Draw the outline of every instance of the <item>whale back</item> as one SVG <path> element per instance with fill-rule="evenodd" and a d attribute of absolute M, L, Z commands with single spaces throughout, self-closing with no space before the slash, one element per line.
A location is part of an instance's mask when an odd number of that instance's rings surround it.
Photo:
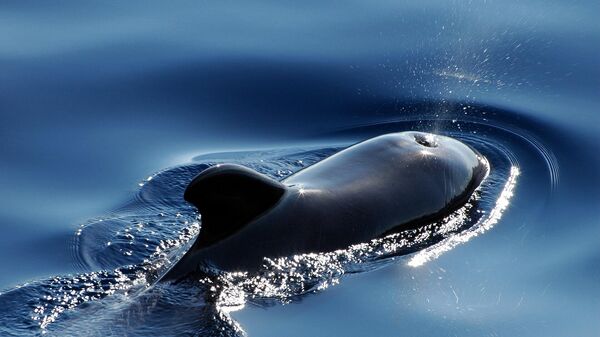
<path fill-rule="evenodd" d="M 207 169 L 197 176 L 188 186 L 184 194 L 184 199 L 197 207 L 201 215 L 202 227 L 194 248 L 206 247 L 231 235 L 250 222 L 273 207 L 285 192 L 285 186 L 255 171 L 239 165 L 229 164 L 221 164 Z"/>
<path fill-rule="evenodd" d="M 478 187 L 489 171 L 489 165 L 483 156 L 466 144 L 451 138 L 416 132 L 404 132 L 379 136 L 351 146 L 278 182 L 247 168 L 236 165 L 222 165 L 205 170 L 191 182 L 183 197 L 196 206 L 202 217 L 202 226 L 198 238 L 191 249 L 162 279 L 167 280 L 178 279 L 193 271 L 206 268 L 233 271 L 255 271 L 262 265 L 264 257 L 274 258 L 306 253 L 328 252 L 404 230 L 416 228 L 442 218 L 461 207 Z"/>

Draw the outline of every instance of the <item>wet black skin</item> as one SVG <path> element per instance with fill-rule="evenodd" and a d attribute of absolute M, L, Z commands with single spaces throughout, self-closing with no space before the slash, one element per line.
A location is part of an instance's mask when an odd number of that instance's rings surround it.
<path fill-rule="evenodd" d="M 196 242 L 175 266 L 164 276 L 162 280 L 176 280 L 207 267 L 225 271 L 256 271 L 263 263 L 263 257 L 275 258 L 305 253 L 333 251 L 399 231 L 415 228 L 440 219 L 463 206 L 488 173 L 488 162 L 474 149 L 452 138 L 417 132 L 403 132 L 383 135 L 361 142 L 296 173 L 280 182 L 238 165 L 225 164 L 209 168 L 198 175 L 187 187 L 183 198 L 197 207 L 201 215 L 202 226 Z"/>

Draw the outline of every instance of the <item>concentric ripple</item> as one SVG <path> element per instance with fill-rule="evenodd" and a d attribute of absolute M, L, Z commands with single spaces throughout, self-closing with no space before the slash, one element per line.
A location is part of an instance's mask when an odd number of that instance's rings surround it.
<path fill-rule="evenodd" d="M 0 295 L 2 304 L 25 303 L 25 307 L 6 319 L 14 324 L 4 332 L 8 335 L 20 332 L 56 335 L 75 335 L 83 330 L 88 335 L 104 335 L 108 329 L 116 334 L 143 335 L 149 331 L 161 331 L 165 335 L 243 335 L 243 330 L 228 314 L 249 304 L 263 306 L 290 303 L 309 293 L 321 291 L 340 282 L 346 274 L 364 272 L 398 262 L 417 267 L 493 228 L 501 219 L 515 193 L 520 172 L 518 154 L 508 149 L 518 139 L 542 159 L 552 173 L 550 185 L 558 179 L 558 172 L 552 163 L 552 155 L 530 136 L 517 130 L 479 120 L 446 120 L 438 117 L 435 121 L 438 132 L 457 138 L 477 148 L 488 160 L 490 168 L 489 175 L 467 203 L 460 209 L 438 222 L 328 253 L 306 254 L 275 259 L 265 259 L 263 268 L 257 274 L 237 273 L 218 273 L 202 275 L 179 284 L 162 284 L 155 281 L 190 247 L 201 227 L 198 214 L 181 197 L 187 182 L 204 169 L 221 162 L 231 162 L 247 166 L 276 179 L 281 179 L 338 151 L 343 147 L 331 146 L 283 149 L 269 151 L 218 153 L 195 157 L 191 163 L 154 174 L 140 182 L 140 189 L 132 200 L 110 214 L 82 225 L 74 235 L 74 251 L 82 272 L 77 275 L 59 276 L 18 287 Z M 349 131 L 372 132 L 375 127 L 380 133 L 406 129 L 431 130 L 433 126 L 422 115 L 419 121 L 388 121 L 384 124 L 364 125 Z M 451 127 L 441 125 L 440 119 Z"/>

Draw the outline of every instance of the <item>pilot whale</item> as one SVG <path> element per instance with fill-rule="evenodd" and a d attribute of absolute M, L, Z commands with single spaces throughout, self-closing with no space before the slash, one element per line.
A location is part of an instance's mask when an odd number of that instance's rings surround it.
<path fill-rule="evenodd" d="M 222 164 L 206 169 L 194 178 L 184 192 L 184 199 L 197 207 L 201 217 L 201 231 L 188 252 L 163 276 L 162 281 L 177 280 L 195 272 L 209 270 L 254 272 L 264 264 L 264 257 L 274 258 L 306 253 L 329 252 L 405 230 L 418 228 L 442 218 L 463 206 L 488 173 L 489 167 L 487 160 L 473 148 L 453 138 L 419 132 L 402 132 L 383 135 L 355 144 L 280 181 L 274 180 L 246 167 L 232 164 Z"/>

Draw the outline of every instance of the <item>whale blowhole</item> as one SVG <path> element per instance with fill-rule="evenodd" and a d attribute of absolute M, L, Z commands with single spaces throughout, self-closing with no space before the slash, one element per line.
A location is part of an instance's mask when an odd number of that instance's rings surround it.
<path fill-rule="evenodd" d="M 416 134 L 414 137 L 416 142 L 421 145 L 427 147 L 436 147 L 438 146 L 436 138 L 437 137 L 433 134 L 423 134 L 419 133 L 421 134 Z"/>

